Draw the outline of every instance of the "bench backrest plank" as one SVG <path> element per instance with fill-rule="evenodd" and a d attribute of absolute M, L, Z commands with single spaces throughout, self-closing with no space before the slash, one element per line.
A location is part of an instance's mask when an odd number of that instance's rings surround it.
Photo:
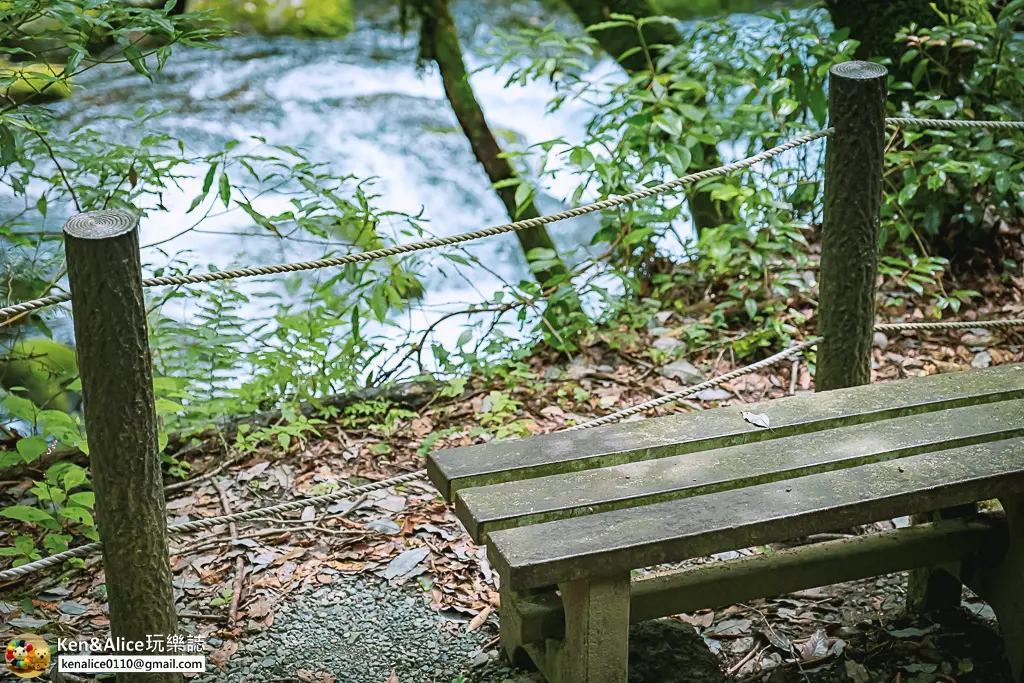
<path fill-rule="evenodd" d="M 476 542 L 485 543 L 487 534 L 502 529 L 670 500 L 845 468 L 878 461 L 1002 439 L 1024 436 L 1024 398 L 1002 402 L 919 414 L 761 442 L 577 472 L 460 490 L 456 495 L 457 513 Z M 765 409 L 772 416 L 773 405 Z"/>
<path fill-rule="evenodd" d="M 1024 363 L 967 372 L 946 374 L 887 384 L 883 391 L 874 385 L 822 393 L 603 427 L 577 432 L 559 433 L 513 441 L 458 448 L 431 454 L 427 461 L 428 476 L 449 501 L 458 489 L 622 464 L 695 452 L 932 411 L 1024 397 Z M 773 429 L 767 431 L 744 421 L 738 416 L 742 410 L 770 414 Z"/>
<path fill-rule="evenodd" d="M 604 575 L 611 576 L 624 571 L 778 541 L 915 512 L 924 512 L 990 498 L 1024 493 L 1024 438 L 1015 438 L 868 464 L 852 468 L 648 505 L 498 531 L 489 535 L 489 557 L 513 591 Z"/>

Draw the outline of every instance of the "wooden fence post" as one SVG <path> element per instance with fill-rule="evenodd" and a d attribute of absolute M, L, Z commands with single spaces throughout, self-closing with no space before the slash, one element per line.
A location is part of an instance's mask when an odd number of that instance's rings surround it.
<path fill-rule="evenodd" d="M 167 527 L 151 365 L 141 273 L 137 217 L 122 211 L 97 211 L 76 215 L 64 225 L 66 257 L 70 284 L 91 469 L 96 498 L 97 521 L 103 545 L 103 554 L 112 637 L 145 642 L 149 636 L 177 635 L 177 618 L 174 606 L 167 543 Z M 117 673 L 117 682 L 180 683 L 181 673 Z"/>
<path fill-rule="evenodd" d="M 836 64 L 830 70 L 829 93 L 829 125 L 835 129 L 827 141 L 824 184 L 824 214 L 822 235 L 818 316 L 818 331 L 824 338 L 819 346 L 815 382 L 816 390 L 830 390 L 869 383 L 875 307 L 884 148 L 885 108 L 887 92 L 887 69 L 880 65 L 860 60 Z"/>

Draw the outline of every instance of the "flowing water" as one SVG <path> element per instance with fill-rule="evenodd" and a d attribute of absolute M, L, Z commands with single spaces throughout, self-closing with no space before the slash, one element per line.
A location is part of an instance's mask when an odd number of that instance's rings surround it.
<path fill-rule="evenodd" d="M 167 112 L 152 125 L 184 141 L 192 153 L 213 153 L 229 141 L 261 136 L 271 143 L 304 149 L 312 161 L 326 163 L 333 173 L 375 178 L 376 206 L 425 216 L 429 232 L 444 236 L 507 222 L 507 215 L 474 157 L 446 101 L 437 71 L 416 69 L 416 34 L 401 35 L 389 2 L 376 9 L 364 6 L 355 31 L 344 40 L 306 40 L 248 35 L 221 41 L 219 50 L 177 49 L 153 84 L 123 66 L 98 67 L 84 75 L 74 100 L 58 105 L 69 124 L 87 124 L 127 140 L 141 132 L 102 117 L 130 115 L 140 107 Z M 237 210 L 205 220 L 200 229 L 184 231 L 196 221 L 186 208 L 201 188 L 205 168 L 195 168 L 195 176 L 181 180 L 181 189 L 162 196 L 167 212 L 151 212 L 141 225 L 141 239 L 143 254 L 147 272 L 166 263 L 170 253 L 201 269 L 307 260 L 345 251 L 342 245 L 280 239 L 257 227 L 243 211 Z M 526 87 L 504 87 L 508 73 L 483 70 L 471 80 L 492 128 L 514 132 L 520 146 L 558 137 L 579 142 L 591 113 L 584 105 L 570 103 L 552 115 L 545 111 L 554 89 L 539 81 Z M 422 330 L 445 312 L 485 298 L 508 282 L 530 277 L 514 235 L 502 235 L 466 246 L 485 261 L 493 273 L 477 269 L 466 277 L 431 269 L 424 274 L 425 298 L 404 323 L 411 330 Z M 490 41 L 495 27 L 511 29 L 518 25 L 541 25 L 553 20 L 569 31 L 579 31 L 573 20 L 538 2 L 481 3 L 464 0 L 453 6 L 471 70 L 483 65 L 475 53 Z M 588 243 L 600 219 L 595 214 L 549 226 L 560 250 Z M 543 213 L 561 210 L 575 186 L 569 173 L 560 173 L 544 187 L 537 204 Z M 434 340 L 451 348 L 464 325 L 458 317 L 437 328 Z M 284 278 L 269 278 L 241 283 L 244 292 L 283 291 Z M 619 68 L 608 58 L 592 64 L 593 78 L 614 77 Z M 268 215 L 285 209 L 286 198 L 255 206 Z M 749 15 L 736 17 L 749 37 L 761 20 Z M 251 319 L 269 314 L 257 300 L 241 313 Z M 188 318 L 191 309 L 185 304 L 167 313 Z M 57 229 L 62 217 L 53 209 L 48 224 Z"/>

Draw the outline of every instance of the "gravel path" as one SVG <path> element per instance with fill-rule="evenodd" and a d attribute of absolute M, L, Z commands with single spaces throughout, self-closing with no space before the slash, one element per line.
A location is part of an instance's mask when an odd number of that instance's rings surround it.
<path fill-rule="evenodd" d="M 452 683 L 504 682 L 513 674 L 499 662 L 496 644 L 481 652 L 483 646 L 497 636 L 494 622 L 467 634 L 467 623 L 458 616 L 434 612 L 414 589 L 395 588 L 372 577 L 351 577 L 288 601 L 275 610 L 275 624 L 250 638 L 229 661 L 226 674 L 217 670 L 193 680 L 264 683 L 290 681 L 308 681 L 312 683 Z M 512 678 L 510 683 L 531 679 Z"/>

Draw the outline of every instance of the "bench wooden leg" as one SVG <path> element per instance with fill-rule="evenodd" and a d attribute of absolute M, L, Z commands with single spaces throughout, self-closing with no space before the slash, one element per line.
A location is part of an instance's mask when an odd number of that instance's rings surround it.
<path fill-rule="evenodd" d="M 526 643 L 523 638 L 522 615 L 518 605 L 520 594 L 507 589 L 503 581 L 500 587 L 499 632 L 501 647 L 508 660 L 513 666 L 523 669 L 535 669 L 525 649 Z"/>
<path fill-rule="evenodd" d="M 571 582 L 560 585 L 565 615 L 566 634 L 562 654 L 562 667 L 563 683 L 626 683 L 628 675 L 628 636 L 629 630 L 630 576 L 627 572 L 615 577 Z"/>
<path fill-rule="evenodd" d="M 969 584 L 979 595 L 989 603 L 995 613 L 1006 644 L 1006 653 L 1014 679 L 1018 683 L 1024 683 L 1024 496 L 1011 499 L 1001 499 L 1000 503 L 1006 512 L 1009 531 L 1008 551 L 997 561 L 981 566 Z"/>
<path fill-rule="evenodd" d="M 909 611 L 922 612 L 957 608 L 961 605 L 962 593 L 962 586 L 959 576 L 959 565 L 918 568 L 910 571 L 908 582 L 907 607 Z M 941 521 L 942 520 L 969 516 L 976 511 L 976 506 L 972 504 L 942 510 L 938 512 L 925 515 L 914 515 L 911 520 L 916 524 Z"/>

